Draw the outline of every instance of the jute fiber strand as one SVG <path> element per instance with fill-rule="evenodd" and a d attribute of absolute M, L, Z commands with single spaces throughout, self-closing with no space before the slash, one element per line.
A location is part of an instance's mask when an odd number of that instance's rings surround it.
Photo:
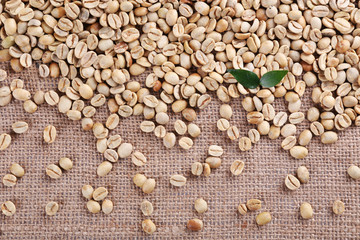
<path fill-rule="evenodd" d="M 230 141 L 226 134 L 217 130 L 216 123 L 219 117 L 219 109 L 220 103 L 213 94 L 213 100 L 207 108 L 198 113 L 198 118 L 195 122 L 202 129 L 202 134 L 194 140 L 194 147 L 187 151 L 183 150 L 178 146 L 169 150 L 152 133 L 148 134 L 142 133 L 139 126 L 144 117 L 131 117 L 122 120 L 120 125 L 109 134 L 120 134 L 124 140 L 130 142 L 147 157 L 148 161 L 144 167 L 137 167 L 132 164 L 130 159 L 120 160 L 106 177 L 96 177 L 96 168 L 104 160 L 101 154 L 96 152 L 95 139 L 91 132 L 86 132 L 81 129 L 80 122 L 69 121 L 66 116 L 59 113 L 56 107 L 41 105 L 36 113 L 30 115 L 23 110 L 22 103 L 15 100 L 5 107 L 0 107 L 0 132 L 11 132 L 11 123 L 21 120 L 29 122 L 29 130 L 25 134 L 17 135 L 11 133 L 12 142 L 9 148 L 0 153 L 0 176 L 7 174 L 12 163 L 18 163 L 25 168 L 26 173 L 12 189 L 1 185 L 0 202 L 11 200 L 16 204 L 16 214 L 10 218 L 0 214 L 1 239 L 140 239 L 149 238 L 160 239 L 360 239 L 360 192 L 359 183 L 349 178 L 346 172 L 351 163 L 360 165 L 359 152 L 360 138 L 360 129 L 352 127 L 339 134 L 339 140 L 336 144 L 324 146 L 316 136 L 309 146 L 309 156 L 302 160 L 295 160 L 279 146 L 283 138 L 272 140 L 262 136 L 260 142 L 247 152 L 240 152 L 237 141 Z M 81 193 L 81 187 L 85 184 L 90 184 L 95 187 L 105 186 L 109 189 L 109 197 L 114 203 L 114 211 L 109 215 L 89 213 L 85 207 L 86 202 Z M 190 172 L 190 165 L 196 161 L 204 162 L 207 155 L 207 149 L 210 144 L 218 144 L 224 148 L 223 162 L 220 168 L 212 171 L 210 177 L 193 177 Z M 57 81 L 53 79 L 40 79 L 35 66 L 18 74 L 8 72 L 10 77 L 0 85 L 9 85 L 12 79 L 17 78 L 24 80 L 25 88 L 33 93 L 40 89 L 44 91 L 56 88 Z M 295 174 L 296 168 L 302 165 L 307 166 L 310 172 L 310 181 L 293 192 L 288 191 L 283 184 L 286 174 Z M 45 173 L 45 167 L 65 156 L 74 160 L 74 169 L 65 172 L 59 180 L 50 179 Z M 141 221 L 145 219 L 140 210 L 140 203 L 146 199 L 154 204 L 154 212 L 151 218 L 157 226 L 157 230 L 150 238 L 141 230 Z M 234 111 L 231 123 L 239 128 L 243 137 L 253 127 L 246 122 L 246 113 L 241 107 L 241 98 L 233 100 L 230 104 Z M 152 194 L 146 195 L 132 183 L 132 177 L 139 172 L 156 179 L 158 185 Z M 237 213 L 237 207 L 240 202 L 244 203 L 250 198 L 259 198 L 262 202 L 261 210 L 241 216 Z M 298 207 L 304 201 L 310 202 L 314 209 L 314 218 L 310 220 L 301 220 Z M 42 137 L 43 130 L 49 123 L 57 128 L 57 138 L 53 144 L 46 144 Z M 201 218 L 204 222 L 204 229 L 199 232 L 189 232 L 186 228 L 186 221 L 192 218 Z M 255 224 L 255 217 L 261 211 L 270 211 L 273 219 L 268 225 L 260 227 Z M 172 174 L 182 174 L 189 178 L 185 187 L 177 188 L 170 185 L 169 179 Z M 230 166 L 233 161 L 239 159 L 245 161 L 245 168 L 242 174 L 236 177 L 231 175 Z M 209 210 L 203 214 L 197 214 L 194 209 L 194 201 L 201 196 L 208 202 Z M 51 201 L 57 201 L 61 207 L 55 216 L 45 216 L 45 205 Z M 342 200 L 346 206 L 344 214 L 336 217 L 332 212 L 332 203 L 336 200 Z M 105 105 L 97 111 L 94 120 L 104 121 L 109 113 Z M 305 112 L 312 104 L 308 96 L 303 101 L 301 111 Z M 166 126 L 168 130 L 173 130 L 172 122 L 182 117 L 178 114 L 171 114 L 171 122 Z M 283 99 L 277 99 L 275 105 L 278 110 L 286 110 Z M 308 126 L 307 122 L 301 125 L 297 132 Z M 9 64 L 2 64 L 0 68 L 9 69 Z M 138 79 L 144 83 L 145 74 Z M 309 96 L 310 89 L 306 89 Z"/>

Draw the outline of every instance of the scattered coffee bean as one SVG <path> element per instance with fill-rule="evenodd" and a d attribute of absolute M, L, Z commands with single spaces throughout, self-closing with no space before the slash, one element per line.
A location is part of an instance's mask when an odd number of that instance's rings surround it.
<path fill-rule="evenodd" d="M 302 218 L 307 220 L 308 219 L 314 218 L 313 217 L 313 209 L 311 205 L 307 202 L 303 202 L 300 207 L 300 214 Z"/>
<path fill-rule="evenodd" d="M 172 175 L 170 179 L 170 183 L 174 186 L 179 187 L 184 186 L 186 184 L 186 180 L 188 180 L 182 175 Z"/>
<path fill-rule="evenodd" d="M 207 211 L 208 210 L 208 206 L 206 201 L 202 198 L 199 198 L 195 200 L 195 205 L 194 203 L 195 210 L 199 213 L 203 213 Z"/>
<path fill-rule="evenodd" d="M 215 145 L 210 145 L 208 149 L 209 156 L 210 155 L 216 157 L 218 157 L 222 155 L 223 154 L 223 150 L 221 146 Z"/>
<path fill-rule="evenodd" d="M 104 214 L 110 214 L 113 210 L 113 203 L 112 201 L 108 199 L 104 199 L 102 203 L 101 208 Z"/>
<path fill-rule="evenodd" d="M 242 172 L 244 168 L 244 164 L 245 165 L 243 161 L 239 160 L 235 160 L 232 164 L 230 168 L 231 173 L 236 176 L 240 175 Z"/>
<path fill-rule="evenodd" d="M 187 223 L 187 228 L 192 231 L 198 231 L 202 230 L 203 226 L 203 224 L 202 220 L 198 219 L 190 219 Z"/>
<path fill-rule="evenodd" d="M 95 189 L 92 196 L 95 201 L 100 201 L 106 198 L 108 194 L 108 190 L 107 189 L 103 187 L 98 187 L 100 188 Z"/>
<path fill-rule="evenodd" d="M 50 178 L 57 179 L 61 177 L 62 173 L 61 169 L 56 165 L 55 164 L 51 164 L 49 165 L 48 165 L 46 169 L 46 173 Z"/>
<path fill-rule="evenodd" d="M 295 190 L 299 188 L 300 186 L 300 181 L 294 176 L 290 174 L 288 175 L 287 175 L 285 179 L 285 183 L 286 187 L 290 190 Z"/>
<path fill-rule="evenodd" d="M 200 163 L 200 162 L 196 162 L 192 164 L 191 169 L 192 174 L 196 176 L 200 176 L 203 172 L 203 164 Z"/>
<path fill-rule="evenodd" d="M 153 234 L 156 230 L 156 226 L 153 222 L 153 221 L 149 219 L 144 219 L 146 220 L 142 221 L 142 227 L 144 232 L 148 234 Z"/>
<path fill-rule="evenodd" d="M 14 203 L 10 201 L 7 201 L 1 205 L 1 209 L 3 214 L 7 216 L 11 216 L 15 214 L 16 210 L 15 204 Z"/>
<path fill-rule="evenodd" d="M 152 203 L 146 200 L 145 200 L 141 203 L 140 208 L 144 216 L 150 216 L 153 212 L 153 207 Z"/>
<path fill-rule="evenodd" d="M 308 169 L 304 166 L 300 166 L 299 168 L 298 166 L 297 173 L 297 177 L 300 181 L 302 183 L 307 183 L 309 180 L 309 173 Z"/>
<path fill-rule="evenodd" d="M 145 156 L 140 152 L 139 151 L 135 151 L 132 155 L 131 159 L 133 164 L 137 166 L 142 166 L 146 164 L 147 160 Z"/>
<path fill-rule="evenodd" d="M 222 162 L 220 158 L 218 157 L 209 157 L 207 158 L 206 158 L 205 162 L 208 163 L 211 168 L 217 168 L 221 166 L 221 162 Z"/>
<path fill-rule="evenodd" d="M 144 184 L 146 182 L 147 178 L 145 175 L 141 174 L 137 174 L 133 177 L 133 181 L 135 185 L 141 188 Z"/>
<path fill-rule="evenodd" d="M 47 143 L 53 143 L 55 141 L 56 137 L 56 128 L 54 126 L 50 125 L 49 125 L 44 129 L 43 138 L 44 136 L 44 141 Z"/>
<path fill-rule="evenodd" d="M 71 160 L 68 158 L 61 158 L 59 161 L 59 165 L 62 169 L 67 170 L 71 170 L 73 166 L 73 164 L 72 160 Z"/>
<path fill-rule="evenodd" d="M 92 199 L 93 194 L 94 190 L 92 186 L 90 185 L 84 185 L 81 190 L 82 192 L 83 197 L 85 197 L 85 198 L 90 200 L 91 199 Z"/>
<path fill-rule="evenodd" d="M 253 211 L 259 210 L 261 207 L 261 200 L 257 199 L 251 199 L 247 201 L 246 205 L 248 210 Z"/>
<path fill-rule="evenodd" d="M 12 164 L 10 168 L 10 172 L 17 177 L 21 177 L 24 176 L 25 172 L 24 168 L 19 165 L 20 164 L 15 163 L 13 164 Z"/>
<path fill-rule="evenodd" d="M 360 179 L 360 169 L 359 167 L 355 165 L 351 165 L 347 170 L 348 175 L 355 180 L 356 180 Z"/>
<path fill-rule="evenodd" d="M 0 151 L 3 151 L 4 150 L 10 145 L 11 141 L 11 136 L 8 134 L 4 133 L 0 135 Z"/>
<path fill-rule="evenodd" d="M 15 122 L 12 126 L 13 131 L 18 134 L 20 134 L 25 133 L 28 129 L 28 124 L 26 122 L 22 121 L 17 121 L 19 122 Z"/>
<path fill-rule="evenodd" d="M 112 163 L 108 161 L 105 161 L 103 162 L 98 166 L 97 171 L 97 175 L 101 177 L 105 176 L 111 171 L 113 166 L 112 167 Z"/>
<path fill-rule="evenodd" d="M 268 212 L 263 212 L 259 214 L 256 217 L 256 221 L 257 225 L 262 226 L 268 224 L 272 219 L 271 214 Z"/>
<path fill-rule="evenodd" d="M 86 205 L 87 208 L 90 213 L 96 213 L 100 212 L 101 208 L 100 204 L 97 202 L 93 200 L 89 200 Z"/>
<path fill-rule="evenodd" d="M 59 209 L 59 207 L 58 203 L 52 201 L 52 202 L 47 203 L 47 205 L 45 207 L 45 211 L 47 215 L 52 216 L 56 214 Z"/>
<path fill-rule="evenodd" d="M 239 204 L 238 208 L 238 212 L 242 215 L 246 215 L 247 211 L 247 209 L 246 204 L 240 203 L 242 204 Z"/>
<path fill-rule="evenodd" d="M 11 187 L 15 186 L 17 181 L 16 175 L 15 177 L 13 174 L 6 174 L 3 178 L 2 180 L 4 185 L 4 186 Z"/>
<path fill-rule="evenodd" d="M 148 194 L 154 191 L 155 187 L 156 184 L 155 179 L 148 178 L 150 179 L 146 179 L 142 186 L 142 191 L 147 194 Z"/>
<path fill-rule="evenodd" d="M 290 149 L 290 155 L 295 158 L 297 159 L 301 159 L 305 158 L 308 154 L 308 149 L 302 146 L 295 146 Z"/>
<path fill-rule="evenodd" d="M 334 201 L 332 209 L 333 209 L 334 214 L 339 215 L 341 215 L 345 210 L 345 204 L 341 201 L 339 200 L 335 200 L 337 201 Z"/>

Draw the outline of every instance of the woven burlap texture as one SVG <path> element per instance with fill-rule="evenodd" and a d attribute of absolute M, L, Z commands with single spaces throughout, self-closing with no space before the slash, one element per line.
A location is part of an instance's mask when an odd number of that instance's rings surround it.
<path fill-rule="evenodd" d="M 1 184 L 0 202 L 11 200 L 16 204 L 17 210 L 13 217 L 0 216 L 1 239 L 74 239 L 147 238 L 146 234 L 142 232 L 141 221 L 145 219 L 138 206 L 145 198 L 154 204 L 154 212 L 151 217 L 158 229 L 150 238 L 193 239 L 346 239 L 359 239 L 360 229 L 360 183 L 349 178 L 346 172 L 351 163 L 360 165 L 359 155 L 360 129 L 352 127 L 340 133 L 338 143 L 327 146 L 320 144 L 318 136 L 314 138 L 309 147 L 309 156 L 302 160 L 294 160 L 280 146 L 282 139 L 270 140 L 264 136 L 249 152 L 240 152 L 237 141 L 230 141 L 227 136 L 216 128 L 220 103 L 213 94 L 213 101 L 206 109 L 198 112 L 198 118 L 195 122 L 202 130 L 201 136 L 195 139 L 193 148 L 187 151 L 181 149 L 178 145 L 170 150 L 164 147 L 161 140 L 156 138 L 152 133 L 145 134 L 140 131 L 139 126 L 144 117 L 132 117 L 122 120 L 120 125 L 109 134 L 120 134 L 124 141 L 131 143 L 146 155 L 148 162 L 144 167 L 137 167 L 132 164 L 130 159 L 124 159 L 114 164 L 113 170 L 105 177 L 96 177 L 96 168 L 105 159 L 96 150 L 96 140 L 92 133 L 82 130 L 80 122 L 71 121 L 57 111 L 57 107 L 52 107 L 45 104 L 41 105 L 36 113 L 30 115 L 24 111 L 21 102 L 14 100 L 9 105 L 0 108 L 0 132 L 11 133 L 12 143 L 8 149 L 0 152 L 0 176 L 7 174 L 12 163 L 18 163 L 24 167 L 26 172 L 25 176 L 19 179 L 15 187 L 6 187 Z M 90 184 L 95 187 L 105 186 L 109 189 L 109 197 L 114 203 L 114 211 L 109 215 L 89 213 L 86 208 L 86 202 L 81 193 L 81 187 L 85 184 Z M 210 177 L 193 177 L 190 172 L 190 165 L 196 161 L 204 162 L 207 155 L 207 147 L 212 144 L 218 144 L 224 148 L 223 162 L 220 168 L 212 171 Z M 56 88 L 56 80 L 39 78 L 35 66 L 18 74 L 8 71 L 9 77 L 0 86 L 9 85 L 12 79 L 21 78 L 25 84 L 25 88 L 33 93 L 40 89 L 45 91 Z M 310 172 L 310 181 L 295 191 L 289 191 L 284 186 L 284 179 L 287 174 L 295 174 L 296 168 L 302 165 L 307 166 Z M 66 173 L 58 180 L 50 179 L 45 173 L 45 168 L 48 164 L 55 163 L 64 155 L 74 160 L 74 168 Z M 241 98 L 232 100 L 230 104 L 234 111 L 231 124 L 239 127 L 242 137 L 253 127 L 246 122 L 246 112 L 241 108 Z M 132 176 L 139 172 L 156 179 L 157 184 L 156 189 L 152 194 L 146 195 L 132 183 Z M 262 207 L 260 211 L 248 213 L 241 217 L 237 212 L 237 205 L 252 198 L 262 199 Z M 299 205 L 304 201 L 309 202 L 314 208 L 314 219 L 303 221 L 299 215 Z M 57 138 L 53 144 L 46 144 L 42 137 L 43 129 L 51 123 L 57 130 Z M 11 124 L 22 119 L 29 123 L 29 131 L 19 136 L 11 132 Z M 189 232 L 186 228 L 186 221 L 192 218 L 201 218 L 204 222 L 204 229 L 199 232 Z M 269 225 L 259 227 L 255 224 L 255 217 L 261 211 L 270 211 L 273 219 Z M 241 176 L 232 176 L 229 169 L 232 162 L 239 159 L 245 161 L 245 168 Z M 189 179 L 184 187 L 177 188 L 170 185 L 169 177 L 174 174 L 182 174 Z M 208 201 L 209 209 L 205 214 L 197 214 L 194 209 L 194 200 L 201 197 Z M 45 204 L 51 200 L 59 203 L 60 209 L 55 216 L 45 216 Z M 346 212 L 340 216 L 335 216 L 332 212 L 332 202 L 339 199 L 346 204 Z M 93 119 L 104 122 L 109 114 L 107 107 L 102 106 Z M 301 111 L 305 112 L 312 104 L 309 97 L 305 97 Z M 286 109 L 285 103 L 280 99 L 275 102 L 277 110 Z M 171 123 L 182 117 L 178 114 L 171 114 Z M 298 128 L 298 132 L 309 124 L 307 121 Z M 1 64 L 0 68 L 9 69 L 9 64 Z M 133 80 L 144 82 L 144 76 Z M 167 129 L 173 130 L 172 124 L 167 124 Z"/>

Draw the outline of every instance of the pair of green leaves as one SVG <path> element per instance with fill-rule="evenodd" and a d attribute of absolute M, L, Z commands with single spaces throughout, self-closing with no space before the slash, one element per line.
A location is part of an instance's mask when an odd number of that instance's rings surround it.
<path fill-rule="evenodd" d="M 278 70 L 270 71 L 266 73 L 259 79 L 257 75 L 254 72 L 246 70 L 240 69 L 229 69 L 228 72 L 232 74 L 238 82 L 246 88 L 252 89 L 256 88 L 260 85 L 268 88 L 272 87 L 280 83 L 283 78 L 288 72 L 288 70 Z"/>

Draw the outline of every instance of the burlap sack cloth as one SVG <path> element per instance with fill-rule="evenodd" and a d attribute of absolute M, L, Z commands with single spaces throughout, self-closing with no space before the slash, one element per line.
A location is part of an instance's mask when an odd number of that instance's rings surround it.
<path fill-rule="evenodd" d="M 314 138 L 309 147 L 310 155 L 302 160 L 294 160 L 280 146 L 282 139 L 270 140 L 265 137 L 248 152 L 240 152 L 237 141 L 230 141 L 227 136 L 216 128 L 216 122 L 219 117 L 219 102 L 215 96 L 209 107 L 199 113 L 195 123 L 201 127 L 202 135 L 195 139 L 193 148 L 186 151 L 177 146 L 169 150 L 164 147 L 161 140 L 150 134 L 143 134 L 138 126 L 144 117 L 132 117 L 122 120 L 118 128 L 109 134 L 120 134 L 123 138 L 145 154 L 148 160 L 145 166 L 137 167 L 132 164 L 130 159 L 121 160 L 114 164 L 113 170 L 105 177 L 96 177 L 96 168 L 105 159 L 96 151 L 95 138 L 92 134 L 81 129 L 80 122 L 74 122 L 58 112 L 57 108 L 42 104 L 34 115 L 24 112 L 21 102 L 14 100 L 8 106 L 0 108 L 0 132 L 11 132 L 11 124 L 22 119 L 29 123 L 29 131 L 22 135 L 11 134 L 12 142 L 9 148 L 0 152 L 0 173 L 1 177 L 8 173 L 11 163 L 18 163 L 25 168 L 26 174 L 11 188 L 1 185 L 0 202 L 11 200 L 16 204 L 17 210 L 15 216 L 9 217 L 0 214 L 1 239 L 86 239 L 133 238 L 142 239 L 148 236 L 141 230 L 141 221 L 145 219 L 138 206 L 145 198 L 154 204 L 154 212 L 151 217 L 158 229 L 150 238 L 201 239 L 360 239 L 360 193 L 359 182 L 349 178 L 345 170 L 353 163 L 359 165 L 360 129 L 353 127 L 339 134 L 339 141 L 335 144 L 327 146 L 320 144 L 318 136 Z M 109 215 L 89 213 L 86 208 L 86 202 L 81 193 L 81 187 L 85 184 L 90 184 L 95 187 L 106 186 L 109 191 L 109 197 L 114 203 L 114 211 Z M 207 147 L 212 144 L 218 144 L 224 148 L 223 162 L 220 168 L 213 171 L 210 177 L 193 177 L 190 172 L 190 165 L 196 161 L 203 162 L 207 155 Z M 33 67 L 18 74 L 8 71 L 10 77 L 0 86 L 8 85 L 13 78 L 21 78 L 25 83 L 25 88 L 33 93 L 40 88 L 45 91 L 56 88 L 56 80 L 38 78 L 37 68 Z M 306 165 L 310 172 L 310 181 L 295 191 L 290 191 L 284 188 L 284 179 L 287 174 L 294 174 L 299 165 Z M 45 168 L 48 164 L 55 163 L 64 155 L 74 160 L 74 168 L 66 173 L 58 180 L 50 179 L 45 173 Z M 246 114 L 241 105 L 241 99 L 235 99 L 230 103 L 234 111 L 231 123 L 239 128 L 243 137 L 252 126 L 246 123 Z M 139 172 L 157 180 L 156 190 L 152 194 L 146 195 L 132 183 L 132 176 Z M 262 210 L 241 216 L 237 212 L 238 204 L 252 198 L 262 199 Z M 310 202 L 314 209 L 314 218 L 310 220 L 302 220 L 299 214 L 299 205 L 304 201 Z M 57 128 L 57 138 L 53 144 L 46 144 L 42 139 L 43 130 L 49 123 Z M 261 211 L 270 211 L 274 220 L 266 226 L 258 227 L 255 222 L 255 217 Z M 204 222 L 204 229 L 199 232 L 191 232 L 186 229 L 186 221 L 192 218 L 201 218 Z M 185 187 L 177 188 L 170 185 L 169 177 L 174 174 L 182 174 L 189 178 Z M 232 176 L 229 170 L 231 163 L 239 158 L 245 162 L 245 169 L 240 176 Z M 194 209 L 194 200 L 201 197 L 208 201 L 209 209 L 205 214 L 197 214 Z M 45 204 L 50 201 L 57 201 L 61 207 L 55 216 L 45 216 Z M 336 217 L 332 212 L 332 202 L 337 199 L 342 200 L 346 206 L 344 214 Z M 109 113 L 106 106 L 102 106 L 93 118 L 104 122 Z M 283 99 L 276 100 L 277 110 L 286 109 Z M 312 104 L 307 96 L 302 107 L 304 113 Z M 180 118 L 179 114 L 171 114 L 171 123 Z M 309 123 L 307 122 L 298 127 L 298 133 Z M 9 64 L 2 64 L 0 68 L 9 69 Z M 167 129 L 173 130 L 172 124 L 167 124 Z M 144 76 L 137 79 L 144 83 Z"/>

